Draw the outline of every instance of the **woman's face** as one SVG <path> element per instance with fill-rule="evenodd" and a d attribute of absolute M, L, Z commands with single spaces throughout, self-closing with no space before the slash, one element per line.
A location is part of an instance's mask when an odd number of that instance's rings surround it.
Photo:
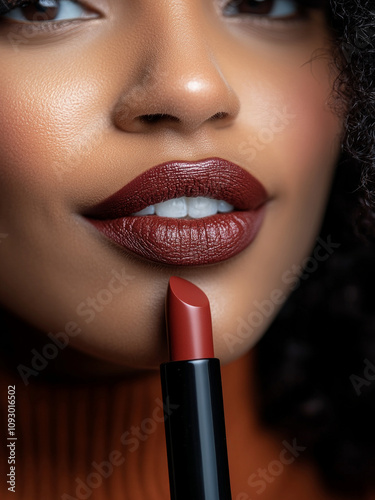
<path fill-rule="evenodd" d="M 338 154 L 341 124 L 327 105 L 333 78 L 326 55 L 311 60 L 318 49 L 329 49 L 329 35 L 322 10 L 306 10 L 291 0 L 130 0 L 86 0 L 81 3 L 63 0 L 60 7 L 37 11 L 35 5 L 7 15 L 0 24 L 0 79 L 1 177 L 0 218 L 1 243 L 0 300 L 7 308 L 47 334 L 71 329 L 70 346 L 101 359 L 132 368 L 155 368 L 168 357 L 164 323 L 164 300 L 169 276 L 176 275 L 195 282 L 210 298 L 213 320 L 215 353 L 225 364 L 247 351 L 268 327 L 289 291 L 318 234 Z M 254 233 L 234 256 L 231 249 L 218 258 L 203 232 L 208 219 L 155 221 L 160 215 L 138 216 L 135 223 L 143 225 L 143 240 L 128 222 L 123 233 L 110 238 L 91 223 L 87 216 L 99 204 L 154 166 L 179 161 L 189 171 L 197 163 L 192 184 L 204 176 L 203 159 L 221 158 L 235 164 L 263 184 L 267 196 L 256 222 L 243 230 Z M 145 251 L 147 227 L 159 233 L 166 225 L 184 224 L 184 234 L 168 234 L 166 255 L 157 244 L 151 257 L 150 250 Z M 221 179 L 229 176 L 223 190 L 252 190 L 245 184 L 240 186 L 222 162 L 210 161 L 210 176 L 217 167 Z M 211 217 L 209 227 L 220 241 L 220 227 L 229 228 L 237 214 Z M 191 258 L 191 244 L 206 259 L 200 266 Z M 181 171 L 166 184 L 170 198 Z M 143 184 L 143 195 L 154 193 L 156 183 Z M 228 233 L 225 242 L 228 247 L 239 243 Z M 332 250 L 323 246 L 319 254 L 322 261 Z M 193 233 L 201 243 L 188 241 Z M 116 240 L 125 241 L 125 249 Z"/>

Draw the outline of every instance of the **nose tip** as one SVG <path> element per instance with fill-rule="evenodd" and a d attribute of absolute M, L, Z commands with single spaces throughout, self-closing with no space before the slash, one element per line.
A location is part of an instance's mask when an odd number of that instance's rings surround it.
<path fill-rule="evenodd" d="M 172 76 L 163 76 L 159 78 L 155 78 L 152 85 L 139 86 L 122 97 L 115 109 L 115 123 L 117 127 L 130 132 L 140 132 L 154 128 L 168 127 L 183 132 L 192 132 L 206 123 L 213 123 L 218 127 L 224 127 L 238 115 L 240 105 L 238 97 L 233 90 L 220 74 L 213 75 L 203 74 L 198 77 L 194 75 L 188 76 L 174 72 Z"/>

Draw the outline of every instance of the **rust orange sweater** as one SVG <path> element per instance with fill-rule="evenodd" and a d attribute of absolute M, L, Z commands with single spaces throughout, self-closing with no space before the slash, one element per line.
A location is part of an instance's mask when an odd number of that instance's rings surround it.
<path fill-rule="evenodd" d="M 0 452 L 1 487 L 0 498 L 4 500 L 12 499 L 33 500 L 162 500 L 169 500 L 169 490 L 160 384 L 158 373 L 131 379 L 99 383 L 77 383 L 55 384 L 34 380 L 26 387 L 20 379 L 3 372 L 1 382 L 1 416 L 2 448 Z M 233 500 L 250 500 L 258 497 L 263 484 L 264 488 L 261 495 L 263 500 L 333 500 L 334 498 L 324 492 L 313 469 L 303 462 L 303 451 L 287 452 L 282 438 L 276 438 L 263 429 L 254 416 L 254 403 L 249 366 L 251 360 L 249 355 L 223 368 L 223 384 Z M 15 493 L 8 490 L 10 466 L 7 462 L 10 450 L 7 446 L 7 385 L 15 385 L 16 395 L 15 462 Z M 271 470 L 271 479 L 255 485 L 254 477 L 259 479 L 260 469 Z"/>

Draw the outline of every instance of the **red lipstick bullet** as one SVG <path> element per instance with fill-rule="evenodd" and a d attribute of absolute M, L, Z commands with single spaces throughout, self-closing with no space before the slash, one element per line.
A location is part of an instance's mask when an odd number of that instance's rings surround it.
<path fill-rule="evenodd" d="M 166 300 L 166 313 L 170 358 L 170 362 L 162 364 L 160 368 L 164 405 L 171 408 L 165 421 L 166 438 L 171 500 L 231 500 L 231 494 L 225 430 L 223 400 L 219 359 L 214 358 L 210 307 L 207 296 L 196 285 L 177 277 L 171 277 Z"/>
<path fill-rule="evenodd" d="M 209 302 L 207 296 L 197 287 L 189 281 L 176 277 L 170 279 L 166 305 L 167 327 L 168 328 L 170 357 L 171 361 L 190 360 L 214 357 L 212 333 L 212 326 L 210 308 Z"/>

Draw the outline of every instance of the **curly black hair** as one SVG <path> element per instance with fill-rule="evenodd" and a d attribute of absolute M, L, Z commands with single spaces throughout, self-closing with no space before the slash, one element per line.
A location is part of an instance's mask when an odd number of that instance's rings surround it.
<path fill-rule="evenodd" d="M 332 100 L 336 112 L 342 114 L 344 124 L 343 151 L 338 165 L 330 199 L 321 231 L 321 241 L 329 239 L 339 246 L 325 262 L 321 263 L 316 271 L 305 274 L 265 336 L 256 347 L 259 398 L 261 416 L 265 425 L 305 446 L 304 459 L 313 460 L 328 488 L 335 492 L 358 499 L 375 490 L 375 309 L 374 305 L 375 263 L 375 3 L 370 1 L 357 0 L 331 1 L 327 5 L 327 15 L 335 41 L 332 62 L 338 74 L 334 84 Z"/>

